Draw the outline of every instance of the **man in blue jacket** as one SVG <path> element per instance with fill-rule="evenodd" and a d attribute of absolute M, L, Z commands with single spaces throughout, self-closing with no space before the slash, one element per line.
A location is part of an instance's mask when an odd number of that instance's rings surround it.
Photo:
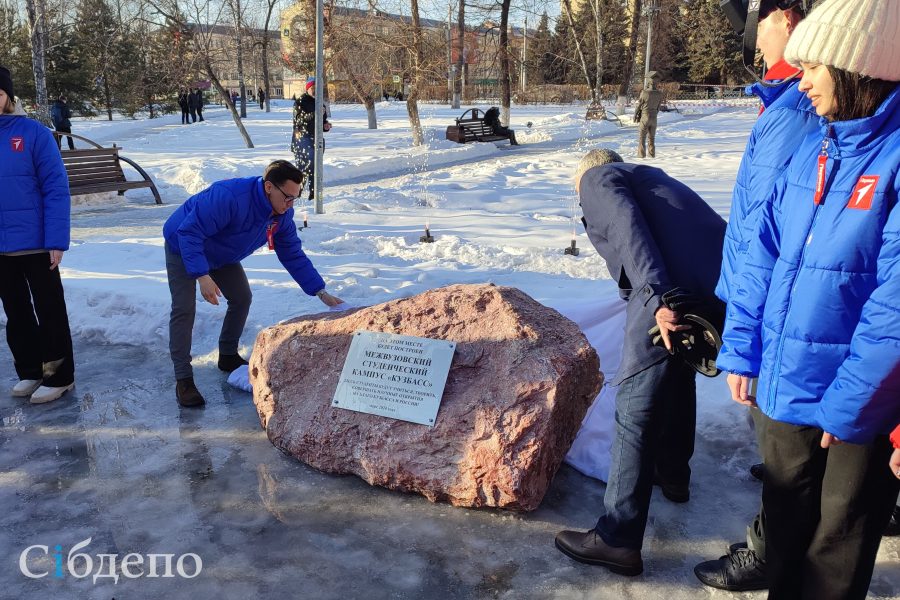
<path fill-rule="evenodd" d="M 724 302 L 731 303 L 736 279 L 743 270 L 747 251 L 756 234 L 760 216 L 778 178 L 784 173 L 801 141 L 818 128 L 818 118 L 808 98 L 798 88 L 801 71 L 784 61 L 784 52 L 793 30 L 805 15 L 798 0 L 787 10 L 778 9 L 774 0 L 764 0 L 760 6 L 757 45 L 768 68 L 765 78 L 770 85 L 754 84 L 750 90 L 762 100 L 763 109 L 751 132 L 737 175 L 723 251 L 722 271 L 715 293 Z M 732 544 L 725 556 L 696 565 L 694 570 L 697 577 L 707 586 L 734 591 L 766 590 L 764 516 L 762 507 L 747 529 L 747 543 Z M 762 448 L 761 427 L 756 426 L 758 445 Z M 755 422 L 759 417 L 759 411 L 751 408 L 751 415 Z"/>
<path fill-rule="evenodd" d="M 619 574 L 636 575 L 643 571 L 641 551 L 653 484 L 658 482 L 666 498 L 679 503 L 689 500 L 690 459 L 693 454 L 696 410 L 695 373 L 679 355 L 666 351 L 673 346 L 669 336 L 688 327 L 667 301 L 678 288 L 692 291 L 695 300 L 692 312 L 721 328 L 725 306 L 714 297 L 713 289 L 720 270 L 725 223 L 695 192 L 655 167 L 623 163 L 617 154 L 608 150 L 593 150 L 583 158 L 576 175 L 576 190 L 580 197 L 588 238 L 606 262 L 611 277 L 618 283 L 621 297 L 627 301 L 624 348 L 621 364 L 613 384 L 619 385 L 616 398 L 616 437 L 613 444 L 610 473 L 604 499 L 605 513 L 590 532 L 564 531 L 555 537 L 559 550 L 577 561 L 606 567 Z M 654 345 L 647 332 L 655 325 L 659 325 L 666 348 Z"/>
<path fill-rule="evenodd" d="M 176 397 L 181 406 L 192 407 L 205 404 L 193 381 L 190 352 L 196 305 L 195 296 L 197 283 L 204 299 L 215 305 L 219 304 L 218 297 L 225 295 L 228 305 L 219 340 L 218 368 L 228 373 L 248 362 L 238 354 L 238 344 L 248 315 L 252 297 L 248 281 L 240 262 L 265 244 L 277 254 L 279 260 L 307 295 L 316 296 L 329 307 L 341 304 L 340 299 L 327 293 L 325 283 L 303 251 L 293 219 L 293 204 L 300 192 L 304 174 L 288 161 L 278 160 L 269 165 L 262 176 L 219 181 L 190 198 L 169 217 L 163 228 L 168 279 L 172 300 L 170 323 L 170 351 L 176 378 Z"/>

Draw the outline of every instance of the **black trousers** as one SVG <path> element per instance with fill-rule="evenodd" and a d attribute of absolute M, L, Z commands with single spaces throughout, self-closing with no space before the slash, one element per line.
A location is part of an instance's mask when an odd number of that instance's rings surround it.
<path fill-rule="evenodd" d="M 900 484 L 887 465 L 893 448 L 885 434 L 864 445 L 846 443 L 826 449 L 819 447 L 823 431 L 814 427 L 793 425 L 773 420 L 763 415 L 759 421 L 765 428 L 762 437 L 765 468 L 763 491 L 767 571 L 771 600 L 863 600 L 867 594 L 881 537 L 895 503 Z"/>
<path fill-rule="evenodd" d="M 50 270 L 49 252 L 18 256 L 0 256 L 0 296 L 7 319 L 6 331 L 8 344 L 14 359 L 16 372 L 20 379 L 43 380 L 44 385 L 51 387 L 64 387 L 74 382 L 74 363 L 71 337 L 63 289 L 58 268 Z M 44 376 L 43 364 L 61 360 L 54 373 Z"/>
<path fill-rule="evenodd" d="M 67 127 L 63 126 L 59 126 L 55 128 L 58 132 L 67 133 L 71 133 L 71 126 Z M 75 149 L 73 138 L 69 136 L 66 136 L 68 147 L 70 151 Z M 57 147 L 61 149 L 62 136 L 56 136 Z"/>

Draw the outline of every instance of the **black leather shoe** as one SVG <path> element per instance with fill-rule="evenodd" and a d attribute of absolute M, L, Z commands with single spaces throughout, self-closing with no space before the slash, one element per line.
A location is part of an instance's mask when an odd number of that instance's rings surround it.
<path fill-rule="evenodd" d="M 176 387 L 176 397 L 179 404 L 184 407 L 197 407 L 205 404 L 205 400 L 196 387 L 192 377 L 177 380 Z"/>
<path fill-rule="evenodd" d="M 900 535 L 900 506 L 895 506 L 888 524 L 883 534 L 885 536 L 895 536 Z"/>
<path fill-rule="evenodd" d="M 764 473 L 764 463 L 758 463 L 751 465 L 749 471 L 751 476 L 760 481 L 764 480 L 763 479 Z"/>
<path fill-rule="evenodd" d="M 238 354 L 220 354 L 218 360 L 218 368 L 225 372 L 230 373 L 242 365 L 247 365 L 248 361 L 243 358 Z"/>
<path fill-rule="evenodd" d="M 641 574 L 643 570 L 643 564 L 640 551 L 633 549 L 612 547 L 605 543 L 595 530 L 584 532 L 568 530 L 558 533 L 555 539 L 555 545 L 562 552 L 576 561 L 587 564 L 605 567 L 614 573 L 629 576 L 635 576 Z"/>
<path fill-rule="evenodd" d="M 694 571 L 699 580 L 707 586 L 730 591 L 750 591 L 767 589 L 765 562 L 760 559 L 753 550 L 748 549 L 745 543 L 731 545 L 729 553 L 716 560 L 706 561 L 695 566 Z"/>
<path fill-rule="evenodd" d="M 667 482 L 662 479 L 658 474 L 654 474 L 654 485 L 659 486 L 665 498 L 676 503 L 685 503 L 689 501 L 690 495 L 689 484 L 683 484 Z"/>

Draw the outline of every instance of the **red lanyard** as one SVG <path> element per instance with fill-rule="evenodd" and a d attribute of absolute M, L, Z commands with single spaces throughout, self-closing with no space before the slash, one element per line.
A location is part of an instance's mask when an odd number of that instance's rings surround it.
<path fill-rule="evenodd" d="M 827 151 L 829 140 L 826 133 L 826 137 L 823 141 L 821 151 L 817 161 L 817 176 L 814 197 L 814 204 L 817 206 L 821 204 L 826 181 L 826 168 L 828 157 Z"/>
<path fill-rule="evenodd" d="M 268 248 L 270 251 L 274 250 L 274 235 L 278 229 L 278 225 L 277 221 L 272 221 L 267 227 L 266 233 L 267 237 Z"/>

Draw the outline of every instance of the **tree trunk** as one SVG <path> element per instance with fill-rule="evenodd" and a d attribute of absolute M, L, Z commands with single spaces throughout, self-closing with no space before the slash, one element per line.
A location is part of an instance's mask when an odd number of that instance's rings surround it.
<path fill-rule="evenodd" d="M 224 100 L 226 106 L 229 110 L 236 125 L 248 148 L 254 148 L 254 144 L 244 126 L 231 98 L 230 94 L 225 89 L 216 75 L 208 55 L 203 56 L 205 70 L 211 81 L 219 94 Z"/>
<path fill-rule="evenodd" d="M 638 41 L 640 22 L 642 7 L 642 0 L 632 0 L 630 31 L 628 45 L 626 49 L 625 64 L 622 75 L 622 79 L 619 85 L 618 96 L 626 98 L 629 96 L 631 91 L 631 84 Z"/>
<path fill-rule="evenodd" d="M 112 105 L 112 94 L 107 75 L 104 72 L 103 77 L 104 96 L 106 103 L 108 118 L 109 122 L 113 120 Z"/>
<path fill-rule="evenodd" d="M 26 8 L 32 48 L 32 65 L 34 76 L 36 92 L 36 111 L 38 120 L 47 126 L 52 127 L 50 116 L 46 77 L 45 57 L 47 46 L 46 10 L 42 0 L 26 0 Z"/>
<path fill-rule="evenodd" d="M 511 100 L 510 59 L 509 45 L 508 24 L 509 11 L 511 0 L 502 0 L 501 5 L 500 31 L 499 35 L 500 51 L 501 108 L 500 119 L 502 126 L 509 127 Z"/>
<path fill-rule="evenodd" d="M 458 52 L 454 77 L 454 89 L 451 108 L 455 109 L 459 109 L 462 95 L 462 86 L 464 63 L 465 35 L 465 0 L 459 0 L 459 4 L 457 28 L 457 34 Z"/>
<path fill-rule="evenodd" d="M 421 74 L 424 64 L 424 53 L 422 41 L 422 33 L 419 16 L 418 0 L 411 0 L 411 14 L 413 39 L 411 84 L 407 98 L 407 110 L 412 130 L 413 146 L 421 146 L 424 142 L 424 136 L 418 110 L 417 103 L 421 85 Z"/>
<path fill-rule="evenodd" d="M 237 46 L 237 51 L 236 55 L 241 106 L 240 107 L 240 118 L 247 118 L 246 103 L 246 88 L 244 79 L 243 62 L 243 41 L 242 22 L 240 0 L 234 0 L 235 33 Z"/>
<path fill-rule="evenodd" d="M 375 101 L 371 89 L 367 91 L 364 85 L 350 68 L 345 59 L 339 59 L 340 69 L 348 74 L 348 81 L 354 93 L 359 101 L 364 104 L 367 112 L 368 126 L 369 129 L 377 129 L 377 123 L 375 109 Z"/>
<path fill-rule="evenodd" d="M 579 58 L 585 80 L 591 95 L 591 104 L 597 104 L 598 100 L 595 87 L 590 75 L 587 64 L 577 33 L 571 8 L 571 0 L 563 0 L 563 11 L 566 17 L 570 33 L 575 43 L 577 54 Z"/>
<path fill-rule="evenodd" d="M 271 110 L 270 101 L 271 101 L 270 78 L 268 60 L 268 48 L 269 40 L 268 31 L 271 18 L 277 0 L 268 0 L 268 5 L 264 28 L 264 34 L 262 44 L 262 53 L 261 62 L 264 81 L 263 88 L 265 96 L 264 102 L 265 106 L 265 112 L 270 114 Z"/>
<path fill-rule="evenodd" d="M 602 85 L 604 70 L 604 63 L 603 58 L 604 54 L 605 38 L 602 25 L 602 18 L 600 6 L 600 0 L 593 0 L 590 4 L 594 13 L 595 23 L 595 33 L 596 37 L 595 44 L 596 51 L 595 58 L 595 90 L 594 95 L 598 102 L 602 99 Z"/>

